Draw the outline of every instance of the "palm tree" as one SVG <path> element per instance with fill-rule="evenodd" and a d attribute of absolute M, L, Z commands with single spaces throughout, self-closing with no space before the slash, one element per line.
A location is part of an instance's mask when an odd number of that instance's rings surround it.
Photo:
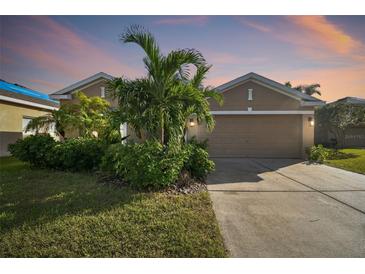
<path fill-rule="evenodd" d="M 162 144 L 166 144 L 169 140 L 182 138 L 187 118 L 194 113 L 199 121 L 205 120 L 208 128 L 213 129 L 214 121 L 210 113 L 208 97 L 212 97 L 221 103 L 221 96 L 212 88 L 202 86 L 202 82 L 210 68 L 201 53 L 194 49 L 184 49 L 174 50 L 163 56 L 153 35 L 142 27 L 134 24 L 121 36 L 121 41 L 125 43 L 134 43 L 141 47 L 146 55 L 143 60 L 148 76 L 134 80 L 119 78 L 114 79 L 109 82 L 108 91 L 119 100 L 119 110 L 123 119 L 133 127 L 139 137 L 145 132 L 148 138 L 158 138 Z M 196 70 L 195 74 L 191 73 L 193 66 Z"/>
<path fill-rule="evenodd" d="M 302 92 L 312 96 L 312 95 L 317 94 L 321 96 L 321 93 L 319 89 L 320 88 L 320 84 L 316 83 L 315 84 L 305 85 L 300 85 L 294 88 Z"/>
<path fill-rule="evenodd" d="M 292 85 L 290 81 L 287 82 L 286 81 L 284 85 L 290 88 L 293 88 L 301 92 L 313 96 L 311 95 L 317 94 L 321 96 L 321 93 L 319 89 L 317 88 L 320 88 L 320 84 L 316 83 L 317 84 L 303 85 L 299 85 L 295 87 L 292 87 Z"/>
<path fill-rule="evenodd" d="M 34 130 L 37 134 L 41 132 L 48 132 L 53 126 L 57 135 L 64 139 L 65 137 L 65 132 L 68 128 L 72 128 L 75 124 L 76 120 L 70 115 L 71 105 L 64 105 L 66 106 L 61 106 L 59 110 L 54 110 L 50 113 L 43 116 L 36 117 L 31 120 L 28 124 L 25 130 L 25 132 Z"/>
<path fill-rule="evenodd" d="M 286 81 L 284 85 L 290 88 L 292 88 L 292 85 L 290 81 L 287 81 L 287 83 Z"/>

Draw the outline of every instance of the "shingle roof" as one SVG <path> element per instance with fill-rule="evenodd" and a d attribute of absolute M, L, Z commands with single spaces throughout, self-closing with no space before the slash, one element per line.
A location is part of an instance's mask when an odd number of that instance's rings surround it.
<path fill-rule="evenodd" d="M 261 82 L 267 85 L 280 90 L 290 96 L 293 96 L 301 100 L 306 102 L 317 103 L 320 105 L 324 104 L 325 102 L 321 100 L 292 88 L 286 86 L 278 82 L 274 81 L 270 79 L 253 72 L 251 72 L 247 74 L 237 78 L 224 84 L 217 87 L 217 89 L 221 92 L 223 92 L 241 83 L 251 79 Z"/>
<path fill-rule="evenodd" d="M 103 72 L 99 72 L 89 77 L 77 82 L 62 89 L 51 94 L 51 96 L 54 95 L 60 95 L 67 94 L 75 90 L 84 86 L 97 80 L 100 79 L 112 80 L 114 77 L 108 74 Z"/>

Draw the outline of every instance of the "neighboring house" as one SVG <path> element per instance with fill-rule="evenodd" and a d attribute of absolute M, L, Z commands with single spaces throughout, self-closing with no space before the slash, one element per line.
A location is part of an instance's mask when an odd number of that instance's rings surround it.
<path fill-rule="evenodd" d="M 29 132 L 25 132 L 24 129 L 32 118 L 44 115 L 48 113 L 52 110 L 57 109 L 59 106 L 58 102 L 49 98 L 48 95 L 24 87 L 19 85 L 6 82 L 7 81 L 0 80 L 0 156 L 9 155 L 8 149 L 8 145 L 16 142 L 17 139 L 22 138 L 30 134 Z"/>
<path fill-rule="evenodd" d="M 104 72 L 100 72 L 87 78 L 70 85 L 62 89 L 51 94 L 51 98 L 59 100 L 61 105 L 71 103 L 77 103 L 78 98 L 75 98 L 75 93 L 79 91 L 83 92 L 86 96 L 99 96 L 103 98 L 109 102 L 113 106 L 117 106 L 117 101 L 110 98 L 107 94 L 106 89 L 107 81 L 113 79 L 114 77 Z M 66 131 L 66 137 L 74 137 L 79 134 L 75 131 Z M 127 136 L 127 127 L 125 124 L 121 126 L 121 132 L 123 136 Z"/>
<path fill-rule="evenodd" d="M 279 83 L 254 73 L 250 73 L 222 85 L 217 88 L 224 95 L 224 103 L 222 107 L 213 102 L 211 104 L 211 109 L 215 119 L 216 125 L 212 133 L 208 133 L 202 124 L 198 125 L 192 117 L 188 124 L 188 138 L 195 136 L 200 140 L 208 139 L 209 150 L 211 157 L 256 157 L 279 158 L 303 158 L 305 148 L 314 144 L 314 108 L 325 103 L 320 100 Z M 90 96 L 105 96 L 105 90 L 106 80 L 114 78 L 112 76 L 101 72 L 52 94 L 52 98 L 59 99 L 62 104 L 74 100 L 73 93 L 79 90 Z M 132 130 L 125 126 L 126 131 L 131 132 Z M 107 98 L 112 104 L 116 103 Z"/>
<path fill-rule="evenodd" d="M 361 125 L 349 128 L 345 130 L 345 140 L 344 147 L 365 147 L 365 125 Z M 316 124 L 315 131 L 315 144 L 333 145 L 337 142 L 334 133 L 333 133 L 327 129 L 326 125 Z M 353 97 L 345 97 L 336 101 L 329 103 L 329 105 L 342 103 L 345 104 L 357 105 L 361 105 L 365 106 L 365 99 L 361 98 Z"/>

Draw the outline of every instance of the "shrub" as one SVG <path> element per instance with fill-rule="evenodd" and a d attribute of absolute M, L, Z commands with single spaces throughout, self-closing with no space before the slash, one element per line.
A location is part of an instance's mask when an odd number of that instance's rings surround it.
<path fill-rule="evenodd" d="M 214 170 L 215 166 L 213 161 L 209 160 L 209 156 L 207 151 L 198 143 L 191 143 L 184 146 L 187 151 L 188 156 L 186 161 L 184 164 L 184 169 L 188 171 L 192 177 L 201 180 L 205 179 L 208 174 L 209 173 Z"/>
<path fill-rule="evenodd" d="M 333 150 L 326 148 L 323 145 L 319 144 L 320 145 L 315 145 L 311 147 L 307 150 L 308 158 L 311 161 L 319 163 L 322 163 L 327 160 L 331 158 L 333 154 Z"/>
<path fill-rule="evenodd" d="M 49 156 L 51 155 L 54 148 L 57 142 L 49 135 L 32 135 L 22 139 L 18 139 L 15 144 L 9 145 L 9 150 L 12 155 L 18 159 L 22 161 L 29 162 L 32 166 L 41 167 L 49 167 Z"/>
<path fill-rule="evenodd" d="M 9 149 L 12 155 L 20 160 L 28 162 L 35 167 L 74 171 L 96 169 L 99 165 L 104 152 L 104 145 L 98 139 L 92 138 L 84 138 L 70 139 L 63 142 L 56 142 L 50 135 L 35 135 L 18 140 L 14 145 L 9 145 Z"/>
<path fill-rule="evenodd" d="M 98 168 L 105 150 L 105 146 L 99 139 L 93 138 L 76 138 L 74 139 L 69 139 L 64 142 L 58 142 L 53 149 L 52 153 L 49 157 L 50 161 L 50 165 L 49 167 L 60 170 L 76 171 L 87 170 L 94 170 Z"/>
<path fill-rule="evenodd" d="M 202 141 L 198 141 L 194 135 L 188 142 L 188 144 L 190 144 L 196 146 L 205 150 L 207 150 L 208 146 L 208 139 L 206 139 Z"/>
<path fill-rule="evenodd" d="M 119 177 L 127 182 L 133 187 L 140 189 L 157 189 L 168 186 L 176 181 L 183 167 L 188 155 L 186 150 L 182 150 L 175 147 L 167 147 L 162 145 L 156 141 L 149 141 L 139 144 L 134 143 L 125 145 L 121 144 L 115 144 L 110 146 L 103 158 L 101 167 L 104 170 L 112 172 Z"/>

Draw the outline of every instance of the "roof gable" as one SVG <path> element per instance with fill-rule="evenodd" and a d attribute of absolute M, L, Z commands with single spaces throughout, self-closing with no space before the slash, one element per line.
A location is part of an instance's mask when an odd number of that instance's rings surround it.
<path fill-rule="evenodd" d="M 252 72 L 249 73 L 217 87 L 217 90 L 223 93 L 237 86 L 242 84 L 247 81 L 253 81 L 259 84 L 261 84 L 273 90 L 281 93 L 285 95 L 296 99 L 304 103 L 309 103 L 312 105 L 323 105 L 325 102 L 314 97 L 301 92 L 295 89 L 286 86 L 282 84 L 262 76 Z"/>
<path fill-rule="evenodd" d="M 365 99 L 357 97 L 345 97 L 340 99 L 337 100 L 337 101 L 330 103 L 332 104 L 343 103 L 348 104 L 361 105 L 365 105 Z"/>
<path fill-rule="evenodd" d="M 75 90 L 85 86 L 91 83 L 101 79 L 110 80 L 112 80 L 114 77 L 108 74 L 103 72 L 99 72 L 99 73 L 93 75 L 87 78 L 77 82 L 60 90 L 53 93 L 50 95 L 63 95 L 68 94 Z"/>

